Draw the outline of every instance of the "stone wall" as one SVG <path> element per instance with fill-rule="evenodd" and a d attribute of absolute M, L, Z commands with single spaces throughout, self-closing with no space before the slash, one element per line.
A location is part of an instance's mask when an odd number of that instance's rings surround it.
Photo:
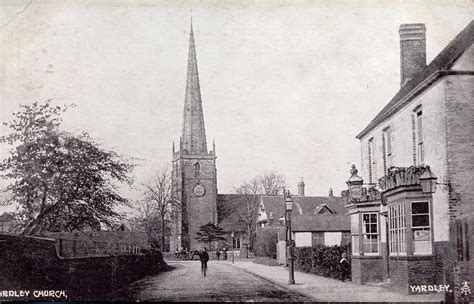
<path fill-rule="evenodd" d="M 75 258 L 61 258 L 57 253 L 56 243 L 53 239 L 6 235 L 0 235 L 0 268 L 2 272 L 0 279 L 0 290 L 65 290 L 69 300 L 108 300 L 117 289 L 143 277 L 165 270 L 167 266 L 164 262 L 161 254 L 122 255 L 110 256 L 106 255 L 102 256 Z M 14 300 L 23 300 L 15 298 Z"/>

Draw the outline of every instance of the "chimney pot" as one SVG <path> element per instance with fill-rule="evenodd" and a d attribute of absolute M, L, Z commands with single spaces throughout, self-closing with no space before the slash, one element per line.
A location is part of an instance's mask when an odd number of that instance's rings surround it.
<path fill-rule="evenodd" d="M 400 63 L 401 69 L 400 73 L 401 79 L 401 86 L 403 86 L 426 66 L 426 29 L 424 24 L 417 23 L 415 24 L 402 24 L 399 29 L 400 39 Z"/>
<path fill-rule="evenodd" d="M 305 184 L 303 180 L 303 177 L 301 177 L 300 182 L 298 184 L 298 195 L 301 196 L 305 196 Z"/>

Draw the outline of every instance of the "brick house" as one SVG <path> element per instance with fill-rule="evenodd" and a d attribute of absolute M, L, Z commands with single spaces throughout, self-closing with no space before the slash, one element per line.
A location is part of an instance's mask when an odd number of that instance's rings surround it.
<path fill-rule="evenodd" d="M 470 22 L 427 66 L 426 59 L 425 25 L 421 24 L 404 24 L 400 26 L 401 88 L 382 110 L 357 136 L 361 144 L 361 157 L 360 178 L 356 169 L 352 170 L 351 181 L 357 181 L 358 177 L 369 185 L 358 194 L 359 199 L 349 200 L 348 209 L 351 215 L 352 253 L 352 278 L 357 282 L 389 280 L 391 285 L 409 291 L 409 285 L 436 284 L 451 284 L 452 288 L 457 288 L 453 283 L 460 266 L 470 267 L 468 240 L 473 236 L 466 233 L 471 226 L 466 224 L 466 217 L 473 214 L 474 188 L 474 79 L 474 22 Z M 421 187 L 420 177 L 425 177 L 429 169 L 437 178 L 438 188 L 430 194 Z"/>

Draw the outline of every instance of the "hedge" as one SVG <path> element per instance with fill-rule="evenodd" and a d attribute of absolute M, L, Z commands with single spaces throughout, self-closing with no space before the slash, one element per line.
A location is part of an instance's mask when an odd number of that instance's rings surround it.
<path fill-rule="evenodd" d="M 276 252 L 276 245 L 278 241 L 277 229 L 273 227 L 266 228 L 257 228 L 257 236 L 255 245 L 254 250 L 255 256 L 260 257 L 268 257 L 276 260 L 277 253 Z"/>
<path fill-rule="evenodd" d="M 350 253 L 350 246 L 334 246 L 332 247 L 320 246 L 312 247 L 295 248 L 295 268 L 302 271 L 324 276 L 338 279 L 342 277 L 342 273 L 339 265 L 342 253 Z M 348 258 L 349 264 L 351 260 Z"/>

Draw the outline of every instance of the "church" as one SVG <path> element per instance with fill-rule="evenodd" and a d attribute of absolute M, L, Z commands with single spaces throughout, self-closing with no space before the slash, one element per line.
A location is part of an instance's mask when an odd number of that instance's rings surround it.
<path fill-rule="evenodd" d="M 174 212 L 174 220 L 170 242 L 170 249 L 180 248 L 199 249 L 200 245 L 195 238 L 197 232 L 200 226 L 209 222 L 217 223 L 217 178 L 215 144 L 212 151 L 208 151 L 207 144 L 200 87 L 193 28 L 191 23 L 185 97 L 182 133 L 177 150 L 173 142 L 172 168 L 173 192 L 177 201 L 182 203 Z"/>
<path fill-rule="evenodd" d="M 208 151 L 200 87 L 193 28 L 191 23 L 189 46 L 185 99 L 183 113 L 182 132 L 177 149 L 174 143 L 172 149 L 172 189 L 175 200 L 181 203 L 172 210 L 172 223 L 170 241 L 170 251 L 185 248 L 192 250 L 202 249 L 204 245 L 198 242 L 196 238 L 199 227 L 210 222 L 215 224 L 222 228 L 226 234 L 227 241 L 221 242 L 219 246 L 230 248 L 231 246 L 245 254 L 256 238 L 255 229 L 264 227 L 259 214 L 249 215 L 248 210 L 252 206 L 259 206 L 261 214 L 266 207 L 273 212 L 274 216 L 284 212 L 284 196 L 264 196 L 248 194 L 218 194 L 217 184 L 216 153 L 215 141 L 212 145 L 212 150 Z M 295 198 L 297 206 L 301 202 L 305 207 L 305 212 L 295 213 L 295 227 L 300 227 L 300 235 L 308 235 L 310 247 L 312 235 L 337 231 L 339 236 L 336 243 L 343 243 L 342 231 L 346 233 L 349 218 L 345 216 L 346 211 L 338 207 L 341 203 L 341 198 L 333 196 L 331 191 L 329 197 L 313 197 L 304 195 L 304 182 L 298 185 L 298 194 Z M 332 221 L 339 227 L 318 227 L 317 232 L 313 226 L 315 221 L 320 221 L 321 209 L 323 205 L 327 206 L 331 214 L 336 214 L 342 218 L 343 224 L 338 221 Z M 274 225 L 280 225 L 277 217 Z M 272 212 L 268 216 L 272 217 Z"/>

